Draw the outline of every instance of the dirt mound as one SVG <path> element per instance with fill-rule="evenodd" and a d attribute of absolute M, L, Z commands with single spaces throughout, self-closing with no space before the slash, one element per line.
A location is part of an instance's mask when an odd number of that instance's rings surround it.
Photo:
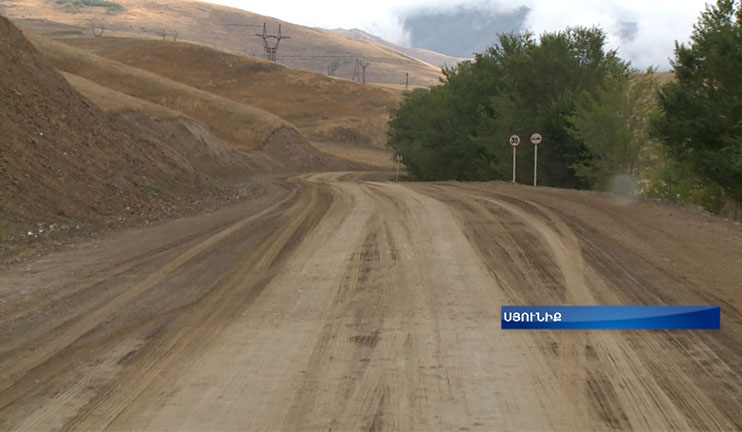
<path fill-rule="evenodd" d="M 310 144 L 306 140 L 299 132 L 292 128 L 285 127 L 277 130 L 267 138 L 266 143 L 261 152 L 277 164 L 280 169 L 288 171 L 330 171 L 354 169 L 359 170 L 369 169 L 369 165 L 347 159 L 344 160 L 319 151 Z"/>
<path fill-rule="evenodd" d="M 3 135 L 0 144 L 0 222 L 6 226 L 29 225 L 34 222 L 54 222 L 64 220 L 89 221 L 162 213 L 177 203 L 215 192 L 215 187 L 211 186 L 187 158 L 167 142 L 160 133 L 151 138 L 135 129 L 130 123 L 111 117 L 70 87 L 68 83 L 7 19 L 0 17 L 0 129 Z"/>
<path fill-rule="evenodd" d="M 227 99 L 222 105 L 227 109 L 234 105 L 251 115 L 240 117 L 255 120 L 246 127 L 254 133 L 261 127 L 268 132 L 259 141 L 259 151 L 245 152 L 215 135 L 213 122 L 204 124 L 177 110 L 105 87 L 71 74 L 64 76 L 7 19 L 0 17 L 0 170 L 0 256 L 21 257 L 38 253 L 50 246 L 65 244 L 71 239 L 92 234 L 102 229 L 137 225 L 217 208 L 235 199 L 252 197 L 258 188 L 268 188 L 262 174 L 276 175 L 321 170 L 363 169 L 364 165 L 340 160 L 316 150 L 300 132 L 279 118 Z M 207 99 L 219 97 L 179 84 L 165 84 L 172 97 L 186 99 L 195 92 Z M 228 110 L 222 117 L 229 121 L 228 115 L 242 113 Z M 131 79 L 138 78 L 136 71 L 130 71 Z"/>

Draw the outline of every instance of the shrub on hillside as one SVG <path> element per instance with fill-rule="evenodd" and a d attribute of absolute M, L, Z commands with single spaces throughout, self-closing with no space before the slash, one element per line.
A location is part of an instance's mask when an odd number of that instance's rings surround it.
<path fill-rule="evenodd" d="M 107 12 L 112 13 L 124 11 L 124 7 L 120 4 L 112 1 L 104 0 L 57 0 L 56 3 L 64 6 L 67 11 L 74 13 L 85 7 L 100 7 L 105 8 Z"/>

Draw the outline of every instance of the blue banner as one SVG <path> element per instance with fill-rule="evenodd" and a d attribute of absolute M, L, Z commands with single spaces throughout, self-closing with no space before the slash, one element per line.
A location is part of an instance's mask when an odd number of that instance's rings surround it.
<path fill-rule="evenodd" d="M 501 329 L 720 329 L 720 306 L 501 306 Z"/>

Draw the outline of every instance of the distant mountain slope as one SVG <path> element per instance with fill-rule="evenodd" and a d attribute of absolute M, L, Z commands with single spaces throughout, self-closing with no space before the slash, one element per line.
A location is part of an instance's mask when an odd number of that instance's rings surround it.
<path fill-rule="evenodd" d="M 115 0 L 124 9 L 119 11 L 101 7 L 69 7 L 76 2 L 41 0 L 17 0 L 0 2 L 0 13 L 37 32 L 59 37 L 80 36 L 93 37 L 90 28 L 91 21 L 106 27 L 106 35 L 139 36 L 158 38 L 164 33 L 167 38 L 177 34 L 177 39 L 203 44 L 234 53 L 263 56 L 263 41 L 255 34 L 261 32 L 265 22 L 269 33 L 275 33 L 280 23 L 283 35 L 291 37 L 282 41 L 278 51 L 278 62 L 289 67 L 319 72 L 349 79 L 353 77 L 357 59 L 364 59 L 370 63 L 366 71 L 367 82 L 399 84 L 404 83 L 405 73 L 418 77 L 416 82 L 421 85 L 436 84 L 440 75 L 440 69 L 423 61 L 380 44 L 330 32 L 301 26 L 236 9 L 193 0 Z"/>
<path fill-rule="evenodd" d="M 387 46 L 416 58 L 420 59 L 437 67 L 452 66 L 466 59 L 442 54 L 438 52 L 420 48 L 412 48 L 399 45 L 389 42 L 382 38 L 356 28 L 352 29 L 345 29 L 339 28 L 329 30 L 329 31 L 349 36 Z"/>
<path fill-rule="evenodd" d="M 412 46 L 432 50 L 452 56 L 461 57 L 473 57 L 473 53 L 482 53 L 490 46 L 496 43 L 498 35 L 502 33 L 517 32 L 523 29 L 524 23 L 530 9 L 525 6 L 512 10 L 500 10 L 488 2 L 474 2 L 469 4 L 456 6 L 450 9 L 438 9 L 432 10 L 422 9 L 409 13 L 404 20 L 404 28 L 410 34 Z"/>

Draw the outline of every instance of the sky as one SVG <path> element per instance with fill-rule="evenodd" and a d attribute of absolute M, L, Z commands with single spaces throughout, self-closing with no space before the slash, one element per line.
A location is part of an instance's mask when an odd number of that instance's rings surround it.
<path fill-rule="evenodd" d="M 410 39 L 403 26 L 404 18 L 422 9 L 437 11 L 464 5 L 488 8 L 505 12 L 524 6 L 531 8 L 524 26 L 536 33 L 561 30 L 568 26 L 582 25 L 589 26 L 597 25 L 607 32 L 609 47 L 618 50 L 621 57 L 631 61 L 634 66 L 641 68 L 655 66 L 665 70 L 669 68 L 669 60 L 673 55 L 674 41 L 686 42 L 699 15 L 705 6 L 705 0 L 462 0 L 411 0 L 405 1 L 383 0 L 360 1 L 320 0 L 309 1 L 301 0 L 267 1 L 245 0 L 208 0 L 214 3 L 226 5 L 310 27 L 335 28 L 359 28 L 395 43 L 408 46 Z"/>

